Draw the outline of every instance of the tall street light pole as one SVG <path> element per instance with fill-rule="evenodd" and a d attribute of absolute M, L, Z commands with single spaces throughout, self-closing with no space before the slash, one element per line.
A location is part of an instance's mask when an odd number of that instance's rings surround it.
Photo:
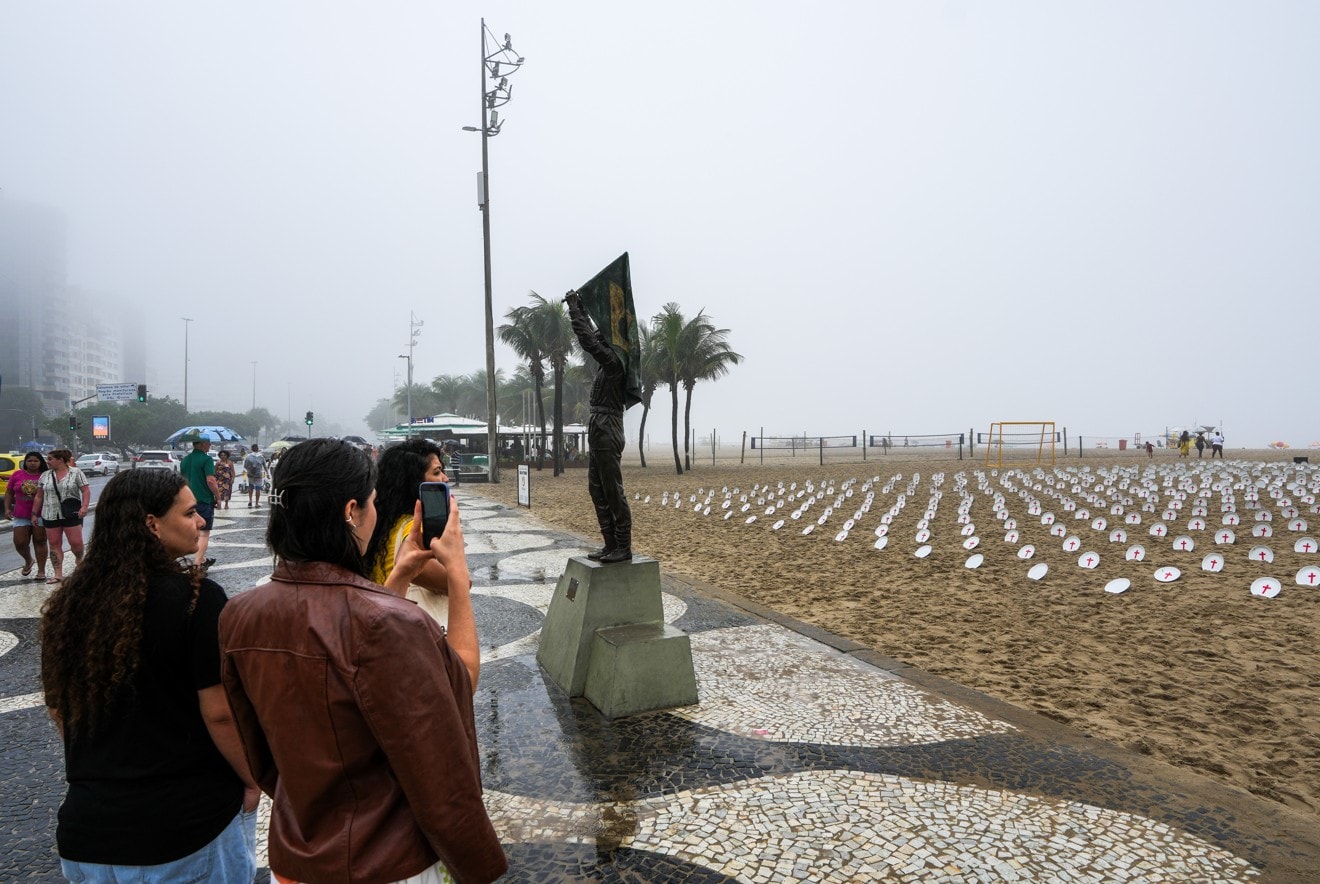
<path fill-rule="evenodd" d="M 257 361 L 251 361 L 252 369 L 252 410 L 255 411 L 256 407 L 256 371 Z"/>
<path fill-rule="evenodd" d="M 413 374 L 413 361 L 410 348 L 410 354 L 400 354 L 398 358 L 407 360 L 406 392 L 408 416 L 408 428 L 405 437 L 410 439 L 412 434 L 413 414 L 411 390 Z"/>
<path fill-rule="evenodd" d="M 190 324 L 193 320 L 191 318 L 181 317 L 185 324 L 185 361 L 184 390 L 183 403 L 185 411 L 185 419 L 188 412 L 188 365 L 189 361 L 188 350 L 188 335 Z"/>
<path fill-rule="evenodd" d="M 499 133 L 501 125 L 496 109 L 508 103 L 512 95 L 506 76 L 517 71 L 525 60 L 512 49 L 510 35 L 506 33 L 502 44 L 486 26 L 483 18 L 481 22 L 481 127 L 462 127 L 467 131 L 479 131 L 482 136 L 482 168 L 478 183 L 479 207 L 482 213 L 484 268 L 484 293 L 488 421 L 487 448 L 490 482 L 499 482 L 497 427 L 498 423 L 491 268 L 488 139 Z"/>

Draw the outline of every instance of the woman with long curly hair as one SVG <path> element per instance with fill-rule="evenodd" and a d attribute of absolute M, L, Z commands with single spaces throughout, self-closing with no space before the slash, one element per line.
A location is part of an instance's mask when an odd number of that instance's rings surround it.
<path fill-rule="evenodd" d="M 441 449 L 429 439 L 412 439 L 390 447 L 381 454 L 377 466 L 376 526 L 368 543 L 366 558 L 371 568 L 370 576 L 373 581 L 383 584 L 393 568 L 396 550 L 413 527 L 413 513 L 419 499 L 419 485 L 423 482 L 448 482 L 441 461 Z M 406 591 L 406 597 L 415 602 L 442 626 L 448 626 L 448 584 L 444 565 L 433 559 L 428 561 Z M 479 650 L 473 649 L 472 654 L 479 656 Z"/>
<path fill-rule="evenodd" d="M 476 677 L 454 648 L 477 645 L 459 509 L 453 505 L 443 535 L 422 546 L 419 505 L 414 507 L 415 526 L 395 552 L 395 565 L 384 586 L 371 582 L 365 553 L 377 520 L 374 465 L 363 451 L 341 440 L 312 439 L 287 449 L 274 476 L 267 541 L 277 560 L 269 582 L 235 596 L 221 618 L 222 676 L 255 780 L 273 799 L 269 839 L 270 868 L 275 881 L 489 882 L 504 873 L 508 864 L 483 804 L 473 705 Z M 445 564 L 450 593 L 449 634 L 400 594 L 432 557 Z"/>
<path fill-rule="evenodd" d="M 221 587 L 178 561 L 197 550 L 202 521 L 185 480 L 173 471 L 137 470 L 118 474 L 102 489 L 92 536 L 81 563 L 44 604 L 41 623 L 41 674 L 47 707 L 64 740 L 67 791 L 58 816 L 56 840 L 65 876 L 74 881 L 251 881 L 255 871 L 255 821 L 259 792 L 252 781 L 221 684 L 217 621 L 227 600 Z"/>

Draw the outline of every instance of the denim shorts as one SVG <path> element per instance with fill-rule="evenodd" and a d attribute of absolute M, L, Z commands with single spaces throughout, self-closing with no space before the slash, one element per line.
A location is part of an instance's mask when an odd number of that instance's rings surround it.
<path fill-rule="evenodd" d="M 12 521 L 13 527 L 33 527 L 33 520 L 30 518 L 14 518 Z"/>
<path fill-rule="evenodd" d="M 250 813 L 242 812 L 210 843 L 194 853 L 179 860 L 158 865 L 142 866 L 111 865 L 72 861 L 61 858 L 62 872 L 69 882 L 93 884 L 185 884 L 189 882 L 216 882 L 220 884 L 251 884 L 256 871 L 256 832 L 257 814 L 255 810 Z"/>

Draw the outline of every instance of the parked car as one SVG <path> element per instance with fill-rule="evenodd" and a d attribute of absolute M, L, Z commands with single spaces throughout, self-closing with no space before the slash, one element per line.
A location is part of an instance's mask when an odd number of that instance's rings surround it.
<path fill-rule="evenodd" d="M 14 472 L 22 468 L 22 463 L 25 455 L 21 453 L 12 452 L 7 454 L 0 453 L 0 489 L 2 489 Z"/>
<path fill-rule="evenodd" d="M 108 452 L 99 452 L 82 455 L 76 459 L 75 466 L 88 476 L 101 475 L 108 475 L 118 472 L 120 464 L 118 456 Z"/>
<path fill-rule="evenodd" d="M 170 450 L 144 450 L 134 458 L 133 469 L 167 469 L 179 473 L 179 465 L 182 459 L 182 453 Z"/>

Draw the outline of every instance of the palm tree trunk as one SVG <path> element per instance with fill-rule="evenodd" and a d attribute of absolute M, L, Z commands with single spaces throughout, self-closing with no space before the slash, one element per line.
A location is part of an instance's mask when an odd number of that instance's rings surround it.
<path fill-rule="evenodd" d="M 563 363 L 558 360 L 554 366 L 554 477 L 562 474 L 564 470 L 563 437 Z"/>
<path fill-rule="evenodd" d="M 537 470 L 542 471 L 547 438 L 546 419 L 543 396 L 543 385 L 538 377 L 536 384 L 537 409 L 540 428 L 540 443 L 537 456 Z"/>
<path fill-rule="evenodd" d="M 693 387 L 689 385 L 685 384 L 684 435 L 684 458 L 688 472 L 692 470 L 689 447 L 689 441 L 691 437 L 690 422 L 690 415 Z"/>
<path fill-rule="evenodd" d="M 678 439 L 678 416 L 679 412 L 678 393 L 678 382 L 670 383 L 672 408 L 671 419 L 671 432 L 676 472 L 679 476 L 684 472 L 683 464 L 679 454 Z"/>
<path fill-rule="evenodd" d="M 645 429 L 650 407 L 648 403 L 643 403 L 643 409 L 639 432 L 639 452 L 641 467 L 646 469 L 645 452 Z"/>

